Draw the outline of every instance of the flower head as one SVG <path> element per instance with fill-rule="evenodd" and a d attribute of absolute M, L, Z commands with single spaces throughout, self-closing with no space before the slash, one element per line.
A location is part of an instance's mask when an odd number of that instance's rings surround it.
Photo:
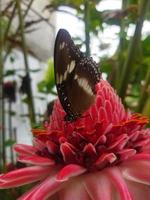
<path fill-rule="evenodd" d="M 34 137 L 34 146 L 19 144 L 15 145 L 15 150 L 19 153 L 18 160 L 31 166 L 10 172 L 0 177 L 0 188 L 7 188 L 21 185 L 33 182 L 37 182 L 36 186 L 22 196 L 19 200 L 37 199 L 41 200 L 49 198 L 55 198 L 63 200 L 74 199 L 82 199 L 87 200 L 92 199 L 96 200 L 103 199 L 107 200 L 118 198 L 125 200 L 135 199 L 136 200 L 143 199 L 148 200 L 150 197 L 150 190 L 147 188 L 150 183 L 150 177 L 149 173 L 150 167 L 150 129 L 143 128 L 148 123 L 148 119 L 138 114 L 133 114 L 126 112 L 119 98 L 108 82 L 101 79 L 96 86 L 96 96 L 95 103 L 84 113 L 82 117 L 71 123 L 64 121 L 65 114 L 58 99 L 56 100 L 54 106 L 52 114 L 50 118 L 50 123 L 46 124 L 46 128 L 42 130 L 33 130 Z"/>

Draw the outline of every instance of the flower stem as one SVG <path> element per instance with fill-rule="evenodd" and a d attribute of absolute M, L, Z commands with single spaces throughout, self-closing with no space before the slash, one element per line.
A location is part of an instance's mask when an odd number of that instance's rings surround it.
<path fill-rule="evenodd" d="M 126 60 L 124 64 L 122 76 L 119 90 L 119 94 L 122 99 L 123 101 L 125 97 L 128 84 L 133 67 L 132 66 L 134 62 L 135 54 L 138 44 L 139 45 L 141 37 L 141 33 L 143 25 L 144 19 L 146 12 L 147 9 L 149 4 L 149 0 L 142 0 L 141 3 L 140 7 L 139 14 L 137 21 L 133 38 L 131 40 L 130 45 L 128 51 L 128 55 Z"/>
<path fill-rule="evenodd" d="M 20 24 L 20 28 L 22 43 L 22 47 L 24 58 L 25 67 L 26 71 L 26 75 L 28 75 L 29 76 L 29 80 L 30 78 L 29 67 L 28 63 L 27 54 L 26 44 L 24 32 L 24 24 L 23 17 L 21 11 L 21 2 L 20 0 L 16 0 L 17 7 L 18 11 L 18 13 Z M 32 93 L 32 89 L 30 81 L 29 84 L 28 99 L 29 99 L 28 104 L 29 112 L 31 124 L 34 124 L 36 122 L 35 113 L 33 98 Z"/>

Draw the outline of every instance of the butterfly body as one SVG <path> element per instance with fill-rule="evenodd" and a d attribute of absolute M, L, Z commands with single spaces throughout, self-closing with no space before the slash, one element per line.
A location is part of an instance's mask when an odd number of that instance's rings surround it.
<path fill-rule="evenodd" d="M 63 108 L 66 113 L 64 120 L 72 122 L 79 118 L 89 107 L 94 102 L 95 98 L 95 84 L 99 82 L 100 78 L 100 74 L 98 70 L 97 64 L 94 62 L 92 58 L 87 58 L 79 49 L 73 42 L 68 32 L 64 29 L 60 29 L 57 35 L 55 44 L 54 55 L 54 66 L 56 85 L 58 93 L 59 98 Z"/>

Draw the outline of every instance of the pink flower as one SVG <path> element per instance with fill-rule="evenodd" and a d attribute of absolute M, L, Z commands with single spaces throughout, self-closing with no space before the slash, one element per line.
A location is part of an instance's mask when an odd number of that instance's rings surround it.
<path fill-rule="evenodd" d="M 63 121 L 65 114 L 58 100 L 56 100 L 50 121 L 45 130 L 33 130 L 34 136 L 34 146 L 19 144 L 15 145 L 15 149 L 19 154 L 18 161 L 28 164 L 30 166 L 13 171 L 0 176 L 0 188 L 11 188 L 34 182 L 38 182 L 32 189 L 24 194 L 19 200 L 43 200 L 47 199 L 56 200 L 110 200 L 114 199 L 129 200 L 150 200 L 150 191 L 149 187 L 150 183 L 150 129 L 143 127 L 148 123 L 148 119 L 138 114 L 133 114 L 126 112 L 120 100 L 111 87 L 106 81 L 102 80 L 96 86 L 97 93 L 95 103 L 84 113 L 83 117 L 72 123 Z"/>

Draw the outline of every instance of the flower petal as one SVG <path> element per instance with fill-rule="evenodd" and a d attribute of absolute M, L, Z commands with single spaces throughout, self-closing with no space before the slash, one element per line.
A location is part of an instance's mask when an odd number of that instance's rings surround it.
<path fill-rule="evenodd" d="M 86 189 L 88 193 L 91 198 L 89 199 L 98 200 L 110 200 L 112 199 L 112 195 L 111 186 L 109 179 L 105 176 L 103 172 L 100 172 L 96 173 L 90 174 L 86 176 L 85 176 L 84 180 L 84 184 Z"/>
<path fill-rule="evenodd" d="M 129 164 L 125 164 L 125 167 L 122 167 L 122 172 L 124 176 L 126 179 L 141 183 L 148 185 L 150 185 L 150 162 L 148 161 L 140 160 L 142 161 L 132 161 L 127 163 Z"/>
<path fill-rule="evenodd" d="M 33 156 L 20 156 L 18 157 L 18 161 L 25 163 L 36 165 L 46 166 L 49 165 L 54 165 L 55 163 L 55 161 L 49 158 L 42 157 L 40 156 L 35 155 Z"/>
<path fill-rule="evenodd" d="M 110 153 L 105 153 L 103 154 L 97 159 L 95 163 L 96 167 L 100 169 L 104 167 L 108 164 L 112 163 L 118 158 L 114 155 L 116 154 Z"/>
<path fill-rule="evenodd" d="M 67 181 L 69 178 L 83 174 L 85 171 L 86 173 L 86 169 L 78 165 L 74 164 L 70 164 L 66 166 L 57 174 L 57 180 L 63 182 L 63 181 Z"/>
<path fill-rule="evenodd" d="M 58 190 L 63 186 L 63 183 L 59 182 L 56 180 L 56 176 L 52 176 L 54 177 L 49 177 L 38 186 L 34 192 L 30 197 L 30 200 L 42 200 L 46 199 L 51 196 Z"/>
<path fill-rule="evenodd" d="M 64 188 L 59 192 L 59 198 L 62 200 L 90 200 L 89 196 L 86 190 L 85 191 L 85 187 L 84 187 L 82 179 L 78 178 L 75 179 L 77 180 L 70 181 L 66 184 Z"/>
<path fill-rule="evenodd" d="M 106 170 L 107 172 L 108 177 L 110 178 L 115 187 L 118 191 L 120 194 L 120 196 L 121 200 L 132 200 L 131 196 L 129 192 L 126 184 L 122 176 L 120 170 L 116 167 L 114 167 Z"/>
<path fill-rule="evenodd" d="M 126 182 L 128 186 L 129 191 L 131 194 L 133 198 L 133 199 L 138 200 L 149 200 L 150 198 L 150 190 L 149 186 L 135 182 L 131 181 L 126 181 Z"/>
<path fill-rule="evenodd" d="M 5 188 L 16 187 L 22 185 L 23 185 L 34 182 L 38 180 L 40 180 L 47 176 L 52 170 L 52 168 L 51 167 L 47 167 L 35 166 L 33 167 L 28 167 L 16 170 L 9 172 L 4 175 L 0 176 L 0 188 Z"/>
<path fill-rule="evenodd" d="M 13 147 L 16 152 L 20 154 L 27 155 L 34 155 L 37 150 L 36 148 L 30 145 L 24 144 L 15 144 L 14 147 Z"/>

